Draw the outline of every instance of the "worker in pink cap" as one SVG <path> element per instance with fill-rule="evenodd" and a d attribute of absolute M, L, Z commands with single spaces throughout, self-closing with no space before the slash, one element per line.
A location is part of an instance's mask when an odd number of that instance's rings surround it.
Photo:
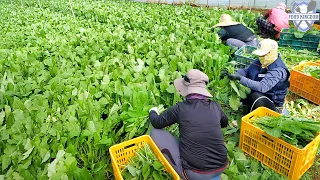
<path fill-rule="evenodd" d="M 270 38 L 278 40 L 280 36 L 280 33 L 283 28 L 289 28 L 289 24 L 288 15 L 285 10 L 286 10 L 286 5 L 283 3 L 279 3 L 276 8 L 273 8 L 266 13 L 263 18 L 258 17 L 257 22 L 258 28 L 261 34 L 261 37 L 266 38 Z"/>

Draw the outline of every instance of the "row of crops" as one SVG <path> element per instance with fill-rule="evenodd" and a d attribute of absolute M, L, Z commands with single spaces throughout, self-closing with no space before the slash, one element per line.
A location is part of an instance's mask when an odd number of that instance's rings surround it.
<path fill-rule="evenodd" d="M 222 89 L 215 88 L 221 86 L 220 77 L 221 69 L 231 60 L 229 47 L 223 45 L 211 27 L 218 22 L 221 13 L 229 13 L 237 20 L 254 29 L 257 13 L 239 10 L 231 11 L 216 8 L 206 9 L 184 6 L 180 7 L 119 1 L 63 0 L 19 1 L 0 1 L 0 159 L 0 179 L 113 179 L 113 174 L 108 150 L 111 145 L 145 134 L 150 125 L 146 116 L 150 107 L 162 104 L 166 107 L 170 106 L 183 99 L 176 92 L 172 84 L 174 79 L 183 75 L 192 67 L 207 73 L 211 81 L 209 85 L 211 92 L 221 96 L 216 96 L 231 120 L 239 120 L 242 115 L 241 110 L 237 112 L 239 96 L 234 95 L 231 101 Z M 239 129 L 230 127 L 224 130 L 231 164 L 222 176 L 225 179 L 280 179 L 279 175 L 252 159 L 247 158 L 237 146 L 239 133 Z M 311 177 L 307 173 L 306 178 Z"/>

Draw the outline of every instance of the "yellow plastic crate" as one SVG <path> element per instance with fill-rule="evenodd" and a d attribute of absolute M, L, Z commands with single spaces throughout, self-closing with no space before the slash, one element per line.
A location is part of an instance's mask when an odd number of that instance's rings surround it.
<path fill-rule="evenodd" d="M 278 138 L 269 135 L 259 128 L 249 122 L 253 119 L 265 116 L 279 116 L 281 115 L 267 108 L 263 107 L 260 107 L 255 110 L 242 118 L 241 128 L 240 135 L 240 148 L 246 153 L 250 155 L 272 169 L 281 174 L 291 179 L 296 180 L 300 178 L 312 165 L 317 152 L 320 141 L 320 133 L 318 133 L 314 140 L 302 149 L 296 147 Z"/>
<path fill-rule="evenodd" d="M 319 30 L 320 30 L 320 25 L 316 24 L 313 24 L 313 27 Z"/>
<path fill-rule="evenodd" d="M 311 62 L 306 62 L 301 64 L 294 67 L 293 67 L 290 78 L 290 85 L 289 90 L 293 92 L 318 105 L 320 105 L 320 80 L 311 76 L 304 74 L 304 73 L 300 71 L 303 70 L 305 66 L 320 66 L 320 64 L 319 63 Z"/>
<path fill-rule="evenodd" d="M 170 164 L 163 155 L 152 139 L 149 135 L 144 135 L 139 137 L 138 137 L 110 147 L 109 151 L 111 156 L 112 165 L 114 173 L 114 175 L 116 180 L 123 180 L 123 178 L 121 174 L 121 169 L 123 169 L 124 168 L 119 165 L 122 164 L 127 164 L 129 159 L 130 158 L 135 155 L 135 150 L 140 147 L 145 143 L 149 144 L 152 150 L 160 161 L 161 162 L 162 162 L 167 172 L 169 172 L 172 176 L 174 180 L 179 180 L 180 178 L 179 176 Z"/>

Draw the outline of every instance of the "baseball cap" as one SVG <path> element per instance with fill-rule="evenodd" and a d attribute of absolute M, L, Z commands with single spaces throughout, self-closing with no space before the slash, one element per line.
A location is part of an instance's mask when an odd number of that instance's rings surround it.
<path fill-rule="evenodd" d="M 257 55 L 260 56 L 264 56 L 269 53 L 269 52 L 273 50 L 278 49 L 278 43 L 275 41 L 271 39 L 265 39 L 261 41 L 259 46 L 257 50 L 253 51 L 252 53 Z"/>

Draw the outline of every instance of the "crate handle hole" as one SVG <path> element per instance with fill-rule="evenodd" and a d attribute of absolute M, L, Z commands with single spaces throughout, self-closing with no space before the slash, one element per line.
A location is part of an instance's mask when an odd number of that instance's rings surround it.
<path fill-rule="evenodd" d="M 135 144 L 134 142 L 133 144 L 131 144 L 127 146 L 126 146 L 122 149 L 127 149 L 136 145 Z"/>
<path fill-rule="evenodd" d="M 262 135 L 262 137 L 272 142 L 274 142 L 274 140 L 264 135 Z"/>
<path fill-rule="evenodd" d="M 248 118 L 251 119 L 256 115 L 253 115 Z"/>

